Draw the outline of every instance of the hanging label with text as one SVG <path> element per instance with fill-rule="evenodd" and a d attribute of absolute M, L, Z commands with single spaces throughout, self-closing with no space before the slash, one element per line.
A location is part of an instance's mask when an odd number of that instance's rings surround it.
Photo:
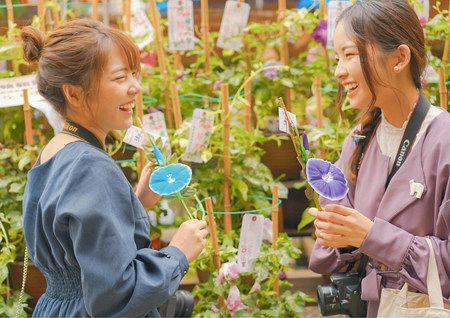
<path fill-rule="evenodd" d="M 131 4 L 131 8 L 130 31 L 131 35 L 136 44 L 141 50 L 147 45 L 151 43 L 154 39 L 154 29 L 152 25 L 149 20 L 145 11 L 145 7 L 141 0 L 133 0 Z"/>
<path fill-rule="evenodd" d="M 252 270 L 252 265 L 254 260 L 258 258 L 259 253 L 262 242 L 263 237 L 264 223 L 264 215 L 245 214 L 243 218 L 241 229 L 240 233 L 241 233 L 239 242 L 238 253 L 238 258 L 237 262 L 240 267 L 242 271 L 247 272 Z"/>
<path fill-rule="evenodd" d="M 195 44 L 194 27 L 193 4 L 192 0 L 169 0 L 168 5 L 168 20 L 169 50 L 172 51 L 182 51 L 193 50 Z"/>
<path fill-rule="evenodd" d="M 149 133 L 162 139 L 164 152 L 168 155 L 172 154 L 171 153 L 171 148 L 167 131 L 164 115 L 161 111 L 157 111 L 149 114 L 144 115 L 142 119 L 143 127 Z"/>
<path fill-rule="evenodd" d="M 288 114 L 290 123 L 292 127 L 296 127 L 297 125 L 296 115 L 290 112 L 284 110 L 284 109 L 280 107 L 278 108 L 279 118 L 279 130 L 284 132 L 290 134 L 289 125 L 287 121 L 286 114 L 287 113 Z"/>
<path fill-rule="evenodd" d="M 247 25 L 250 9 L 250 5 L 244 2 L 233 1 L 229 0 L 230 1 L 226 1 L 224 12 L 222 19 L 218 37 L 217 46 L 221 48 L 231 49 L 237 51 L 241 50 L 242 44 L 242 36 L 243 30 Z"/>
<path fill-rule="evenodd" d="M 188 145 L 182 159 L 186 161 L 194 162 L 198 163 L 207 162 L 202 157 L 202 152 L 207 149 L 212 132 L 213 127 L 214 123 L 214 112 L 206 110 L 197 108 L 194 111 L 192 119 L 192 124 L 190 132 Z"/>

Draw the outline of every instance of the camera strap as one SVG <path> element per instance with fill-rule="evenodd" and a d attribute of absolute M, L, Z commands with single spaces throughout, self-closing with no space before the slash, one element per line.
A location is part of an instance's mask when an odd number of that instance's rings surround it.
<path fill-rule="evenodd" d="M 95 135 L 85 128 L 78 124 L 70 120 L 66 120 L 64 124 L 63 130 L 61 132 L 65 134 L 77 137 L 90 144 L 102 150 L 105 150 L 102 143 L 101 143 Z"/>

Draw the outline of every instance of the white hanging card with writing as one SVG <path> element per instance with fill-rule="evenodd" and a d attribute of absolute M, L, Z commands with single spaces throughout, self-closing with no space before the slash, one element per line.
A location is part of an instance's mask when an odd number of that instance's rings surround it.
<path fill-rule="evenodd" d="M 352 1 L 350 0 L 332 0 L 327 3 L 327 9 L 328 13 L 327 14 L 328 18 L 327 25 L 327 47 L 329 48 L 333 48 L 333 39 L 336 26 L 336 22 L 341 13 L 348 7 L 352 5 Z"/>
<path fill-rule="evenodd" d="M 258 257 L 260 249 L 262 243 L 264 226 L 264 215 L 245 214 L 243 218 L 240 235 L 239 245 L 238 250 L 238 258 L 237 262 L 240 267 L 242 271 L 247 272 L 252 270 L 252 264 L 254 260 Z"/>
<path fill-rule="evenodd" d="M 285 111 L 283 108 L 279 107 L 278 109 L 279 113 L 279 130 L 289 134 L 290 133 L 289 126 L 285 113 Z M 289 117 L 290 123 L 293 127 L 298 125 L 297 124 L 296 115 L 290 112 L 286 111 Z"/>
<path fill-rule="evenodd" d="M 131 35 L 137 46 L 142 49 L 147 45 L 151 43 L 154 39 L 154 29 L 147 16 L 145 9 L 144 3 L 140 0 L 132 0 L 131 7 L 131 12 L 130 29 Z"/>
<path fill-rule="evenodd" d="M 171 155 L 171 149 L 164 116 L 164 112 L 156 111 L 143 116 L 142 121 L 144 130 L 152 134 L 153 136 L 160 137 L 163 143 L 163 147 L 164 151 L 167 155 Z"/>
<path fill-rule="evenodd" d="M 126 133 L 123 139 L 124 142 L 138 148 L 143 149 L 143 145 L 147 143 L 144 132 L 142 129 L 136 126 L 132 125 L 126 132 Z"/>
<path fill-rule="evenodd" d="M 194 26 L 193 4 L 192 0 L 169 0 L 168 5 L 168 19 L 169 51 L 182 51 L 193 50 L 195 45 Z"/>
<path fill-rule="evenodd" d="M 201 163 L 203 162 L 202 157 L 202 151 L 208 147 L 209 141 L 211 136 L 214 123 L 214 112 L 198 108 L 194 110 L 188 145 L 182 159 L 186 161 Z"/>
<path fill-rule="evenodd" d="M 222 19 L 218 37 L 217 46 L 221 48 L 231 49 L 237 51 L 239 51 L 242 46 L 242 42 L 241 37 L 243 30 L 247 25 L 250 9 L 250 5 L 244 2 L 240 2 L 236 1 L 228 0 L 225 5 L 224 13 Z"/>

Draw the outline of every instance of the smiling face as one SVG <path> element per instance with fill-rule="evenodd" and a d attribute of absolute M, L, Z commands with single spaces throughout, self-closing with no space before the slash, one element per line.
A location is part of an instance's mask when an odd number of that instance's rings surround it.
<path fill-rule="evenodd" d="M 337 25 L 334 37 L 334 46 L 337 60 L 337 64 L 335 72 L 335 77 L 345 89 L 351 106 L 354 108 L 360 109 L 366 107 L 370 102 L 372 98 L 367 82 L 365 78 L 361 64 L 359 52 L 356 44 L 347 34 L 345 30 L 344 23 L 342 21 Z"/>
<path fill-rule="evenodd" d="M 132 124 L 132 118 L 136 95 L 140 92 L 141 88 L 138 81 L 138 73 L 134 70 L 130 70 L 125 58 L 120 50 L 114 44 L 109 52 L 109 57 L 100 80 L 96 101 L 93 105 L 93 116 L 97 124 L 103 131 L 108 132 L 112 130 L 123 130 L 129 128 Z"/>

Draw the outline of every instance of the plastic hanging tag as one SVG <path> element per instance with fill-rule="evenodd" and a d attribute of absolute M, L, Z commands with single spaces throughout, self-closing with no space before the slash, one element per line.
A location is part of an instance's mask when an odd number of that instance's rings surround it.
<path fill-rule="evenodd" d="M 222 19 L 218 37 L 217 46 L 221 48 L 231 49 L 237 51 L 241 49 L 242 45 L 242 41 L 241 37 L 243 30 L 247 25 L 250 9 L 250 5 L 244 2 L 233 1 L 229 0 L 230 1 L 226 1 L 224 12 Z"/>
<path fill-rule="evenodd" d="M 284 109 L 280 107 L 278 108 L 279 118 L 279 130 L 284 132 L 290 134 L 289 123 L 288 125 L 286 114 L 287 113 L 289 117 L 290 124 L 293 126 L 297 126 L 297 124 L 296 115 L 290 112 L 284 110 Z"/>
<path fill-rule="evenodd" d="M 169 51 L 182 51 L 193 50 L 195 45 L 194 27 L 194 23 L 193 2 L 190 0 L 169 0 L 168 5 L 168 19 Z"/>
<path fill-rule="evenodd" d="M 182 159 L 186 161 L 200 163 L 204 162 L 206 158 L 202 158 L 202 152 L 207 149 L 212 132 L 213 127 L 214 123 L 214 113 L 210 111 L 198 108 L 194 110 L 192 121 L 192 126 L 190 132 L 188 145 Z"/>
<path fill-rule="evenodd" d="M 143 145 L 147 144 L 146 143 L 144 132 L 142 129 L 136 126 L 133 125 L 127 130 L 123 140 L 124 142 L 138 148 L 143 149 Z"/>
<path fill-rule="evenodd" d="M 144 115 L 142 119 L 143 127 L 145 131 L 150 133 L 154 136 L 161 138 L 163 144 L 162 148 L 163 148 L 166 155 L 170 156 L 171 152 L 171 148 L 167 131 L 164 115 L 164 113 L 157 111 L 152 113 Z"/>
<path fill-rule="evenodd" d="M 130 33 L 137 46 L 142 50 L 145 46 L 149 44 L 153 41 L 155 36 L 153 27 L 149 20 L 145 11 L 145 7 L 141 0 L 132 0 L 131 7 Z"/>
<path fill-rule="evenodd" d="M 243 272 L 252 271 L 252 265 L 254 260 L 258 258 L 259 253 L 262 242 L 263 237 L 264 223 L 264 215 L 244 214 L 243 220 L 241 228 L 241 232 L 238 250 L 238 258 L 237 262 Z"/>

